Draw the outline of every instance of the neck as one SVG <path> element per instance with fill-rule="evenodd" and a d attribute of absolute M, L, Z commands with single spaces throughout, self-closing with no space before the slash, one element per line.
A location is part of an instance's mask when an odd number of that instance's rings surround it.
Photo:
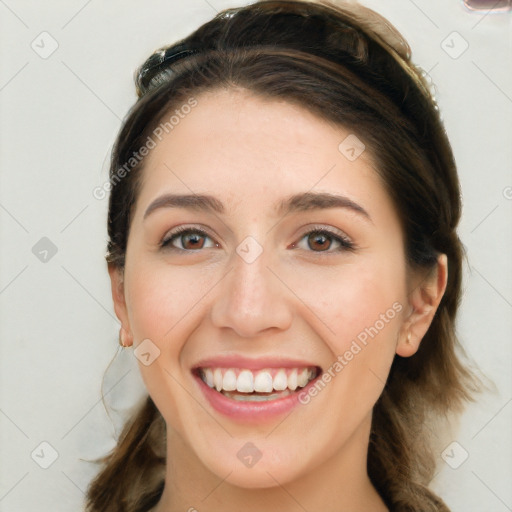
<path fill-rule="evenodd" d="M 224 512 L 260 512 L 264 510 L 280 510 L 280 512 L 295 512 L 300 509 L 307 510 L 321 510 L 325 512 L 361 512 L 370 510 L 374 512 L 390 512 L 369 479 L 366 467 L 367 453 L 371 420 L 371 415 L 341 448 L 317 466 L 293 481 L 280 481 L 278 475 L 271 475 L 275 485 L 265 488 L 243 488 L 229 483 L 229 470 L 222 476 L 217 476 L 206 468 L 179 435 L 168 427 L 167 440 L 167 462 L 164 492 L 154 512 L 210 512 L 220 510 Z"/>

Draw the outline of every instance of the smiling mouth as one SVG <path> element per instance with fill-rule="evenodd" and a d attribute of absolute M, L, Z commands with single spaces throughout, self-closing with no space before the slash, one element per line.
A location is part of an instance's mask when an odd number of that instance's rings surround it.
<path fill-rule="evenodd" d="M 320 374 L 321 369 L 315 366 L 296 368 L 265 368 L 258 371 L 241 368 L 202 367 L 194 370 L 195 374 L 200 377 L 205 384 L 216 391 L 231 399 L 241 401 L 268 401 L 283 398 L 299 391 Z"/>

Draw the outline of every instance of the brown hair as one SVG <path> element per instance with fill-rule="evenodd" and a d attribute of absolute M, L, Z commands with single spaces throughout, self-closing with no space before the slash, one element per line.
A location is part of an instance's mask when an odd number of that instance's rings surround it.
<path fill-rule="evenodd" d="M 331 122 L 348 129 L 363 141 L 376 162 L 376 169 L 396 207 L 404 228 L 407 261 L 411 269 L 435 269 L 439 253 L 448 257 L 448 282 L 445 294 L 416 355 L 406 358 L 395 356 L 385 388 L 374 407 L 367 465 L 369 478 L 392 511 L 448 511 L 446 505 L 427 488 L 436 469 L 429 427 L 435 419 L 460 410 L 479 388 L 477 377 L 460 361 L 465 354 L 455 335 L 455 319 L 460 299 L 463 249 L 456 232 L 461 212 L 459 184 L 453 154 L 427 80 L 411 61 L 410 48 L 401 35 L 381 15 L 361 6 L 345 3 L 265 0 L 237 9 L 225 9 L 183 40 L 155 52 L 136 73 L 138 99 L 126 117 L 113 147 L 110 171 L 112 187 L 109 202 L 107 264 L 123 270 L 131 217 L 140 186 L 144 160 L 138 161 L 119 179 L 119 169 L 132 159 L 164 117 L 205 90 L 243 88 L 258 96 L 293 102 Z M 87 512 L 144 512 L 157 503 L 163 489 L 165 466 L 165 424 L 149 395 L 140 410 L 126 423 L 115 448 L 101 460 L 105 465 L 88 487 Z"/>

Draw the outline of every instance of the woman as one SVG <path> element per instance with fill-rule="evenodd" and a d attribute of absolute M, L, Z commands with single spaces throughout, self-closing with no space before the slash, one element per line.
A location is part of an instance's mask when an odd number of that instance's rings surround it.
<path fill-rule="evenodd" d="M 108 266 L 115 310 L 121 323 L 120 344 L 133 347 L 149 395 L 138 413 L 127 423 L 114 450 L 104 460 L 105 466 L 88 488 L 88 511 L 259 511 L 264 510 L 385 511 L 447 511 L 446 505 L 428 489 L 437 462 L 430 431 L 435 420 L 460 408 L 477 388 L 476 379 L 460 361 L 454 327 L 460 293 L 462 248 L 456 230 L 460 215 L 460 192 L 453 155 L 430 90 L 418 69 L 411 63 L 409 47 L 397 31 L 375 12 L 351 4 L 293 1 L 266 1 L 223 11 L 184 40 L 153 53 L 135 77 L 139 98 L 126 117 L 113 150 L 110 175 Z"/>

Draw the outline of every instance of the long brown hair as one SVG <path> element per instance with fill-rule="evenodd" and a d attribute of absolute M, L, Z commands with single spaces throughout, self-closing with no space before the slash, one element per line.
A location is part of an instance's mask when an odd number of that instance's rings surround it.
<path fill-rule="evenodd" d="M 230 87 L 245 88 L 255 95 L 294 103 L 339 126 L 344 126 L 362 140 L 374 158 L 378 172 L 401 217 L 406 243 L 406 254 L 409 268 L 428 270 L 436 266 L 438 254 L 445 253 L 448 259 L 448 282 L 445 294 L 416 355 L 406 358 L 395 356 L 385 388 L 374 408 L 367 466 L 370 479 L 392 511 L 448 511 L 446 505 L 428 489 L 436 464 L 429 426 L 435 419 L 460 410 L 479 388 L 479 380 L 461 361 L 465 354 L 455 335 L 455 320 L 460 299 L 463 249 L 456 230 L 461 213 L 459 184 L 453 154 L 427 80 L 411 60 L 410 47 L 396 29 L 377 13 L 358 5 L 320 1 L 261 1 L 236 9 L 225 9 L 184 39 L 155 52 L 135 74 L 138 99 L 125 118 L 113 148 L 110 171 L 111 188 L 108 219 L 108 265 L 123 269 L 131 218 L 140 187 L 144 159 L 134 159 L 164 119 L 204 91 Z M 149 395 L 140 409 L 125 425 L 115 448 L 101 460 L 104 465 L 87 490 L 87 512 L 145 512 L 159 501 L 165 478 L 165 423 Z"/>

